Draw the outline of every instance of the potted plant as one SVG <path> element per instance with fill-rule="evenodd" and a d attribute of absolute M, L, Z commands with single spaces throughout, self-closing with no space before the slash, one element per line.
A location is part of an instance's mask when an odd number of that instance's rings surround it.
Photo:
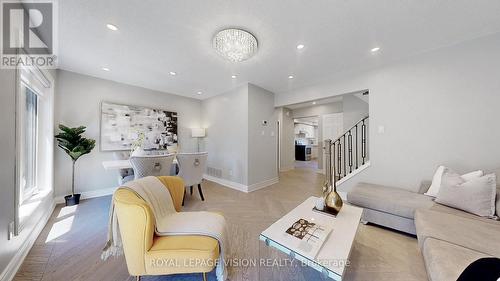
<path fill-rule="evenodd" d="M 55 137 L 58 143 L 58 147 L 62 149 L 69 155 L 72 160 L 72 194 L 64 197 L 66 202 L 66 206 L 70 206 L 78 204 L 80 199 L 81 194 L 75 194 L 75 182 L 74 178 L 75 170 L 75 164 L 78 159 L 83 155 L 90 153 L 95 146 L 95 140 L 82 137 L 82 135 L 85 131 L 86 127 L 82 126 L 73 128 L 69 128 L 61 124 L 60 123 L 59 128 L 61 131 Z"/>

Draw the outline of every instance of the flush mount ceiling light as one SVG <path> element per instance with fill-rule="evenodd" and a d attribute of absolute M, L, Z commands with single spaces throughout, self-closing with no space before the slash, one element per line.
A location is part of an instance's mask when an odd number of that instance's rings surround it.
<path fill-rule="evenodd" d="M 238 77 L 236 75 L 232 75 L 231 77 L 232 79 L 236 79 Z"/>
<path fill-rule="evenodd" d="M 107 67 L 102 67 L 102 70 L 105 71 L 109 71 L 111 70 Z"/>
<path fill-rule="evenodd" d="M 380 47 L 375 47 L 371 49 L 371 52 L 374 53 L 379 51 L 380 49 Z"/>
<path fill-rule="evenodd" d="M 299 50 L 300 50 L 304 48 L 306 46 L 302 44 L 300 44 L 295 47 Z"/>
<path fill-rule="evenodd" d="M 295 77 L 293 75 L 289 75 L 288 78 L 289 79 L 293 79 Z"/>
<path fill-rule="evenodd" d="M 203 92 L 199 91 L 198 90 L 197 95 L 202 95 L 202 93 Z"/>
<path fill-rule="evenodd" d="M 252 57 L 256 53 L 258 49 L 258 45 L 257 40 L 254 35 L 246 31 L 239 29 L 231 28 L 229 29 L 225 29 L 217 33 L 214 37 L 212 43 L 214 49 L 222 56 L 231 61 L 235 62 L 239 62 L 244 61 Z"/>
<path fill-rule="evenodd" d="M 105 25 L 107 26 L 106 27 L 111 30 L 113 31 L 117 31 L 118 29 L 119 28 L 115 25 L 109 23 Z"/>
<path fill-rule="evenodd" d="M 169 74 L 173 76 L 177 75 L 177 73 L 176 72 L 170 71 Z"/>

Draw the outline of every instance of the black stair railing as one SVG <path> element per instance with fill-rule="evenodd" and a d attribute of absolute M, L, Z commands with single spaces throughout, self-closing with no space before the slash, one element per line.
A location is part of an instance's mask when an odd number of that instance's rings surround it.
<path fill-rule="evenodd" d="M 368 137 L 367 133 L 369 122 L 369 116 L 366 116 L 359 121 L 338 138 L 332 141 L 332 164 L 334 171 L 336 181 L 337 181 L 350 174 L 368 161 Z"/>

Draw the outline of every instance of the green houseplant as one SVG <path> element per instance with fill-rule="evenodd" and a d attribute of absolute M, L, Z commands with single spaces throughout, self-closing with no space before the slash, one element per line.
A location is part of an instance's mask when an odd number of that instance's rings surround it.
<path fill-rule="evenodd" d="M 65 196 L 66 206 L 69 206 L 79 204 L 81 194 L 75 194 L 75 181 L 74 177 L 75 171 L 75 164 L 78 159 L 82 156 L 86 154 L 90 153 L 95 146 L 95 140 L 82 137 L 82 135 L 87 128 L 83 126 L 71 128 L 60 124 L 59 127 L 60 131 L 55 137 L 57 141 L 59 147 L 65 151 L 70 157 L 72 161 L 72 191 L 71 195 Z"/>

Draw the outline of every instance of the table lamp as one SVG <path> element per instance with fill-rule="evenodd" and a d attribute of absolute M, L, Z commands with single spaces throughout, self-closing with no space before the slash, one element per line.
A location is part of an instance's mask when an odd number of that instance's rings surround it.
<path fill-rule="evenodd" d="M 197 138 L 198 140 L 197 139 L 198 152 L 200 152 L 200 138 L 202 138 L 206 136 L 206 132 L 204 128 L 193 128 L 192 127 L 191 132 L 193 138 Z"/>

